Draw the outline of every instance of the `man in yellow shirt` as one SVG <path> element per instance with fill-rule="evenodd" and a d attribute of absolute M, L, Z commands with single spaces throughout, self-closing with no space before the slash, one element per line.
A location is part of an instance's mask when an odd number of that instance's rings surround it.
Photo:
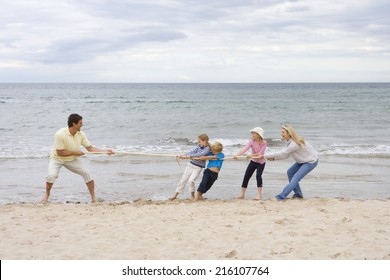
<path fill-rule="evenodd" d="M 90 174 L 89 170 L 85 167 L 79 159 L 79 157 L 85 155 L 79 148 L 83 146 L 90 152 L 105 152 L 109 155 L 114 154 L 112 150 L 105 150 L 93 147 L 84 133 L 80 131 L 83 124 L 82 117 L 77 114 L 71 114 L 68 119 L 68 126 L 57 131 L 55 137 L 54 147 L 51 153 L 48 170 L 48 174 L 46 178 L 46 193 L 41 203 L 47 203 L 53 185 L 58 176 L 60 170 L 63 166 L 73 172 L 82 176 L 87 186 L 91 196 L 92 203 L 96 202 L 96 199 L 94 189 L 94 181 Z"/>

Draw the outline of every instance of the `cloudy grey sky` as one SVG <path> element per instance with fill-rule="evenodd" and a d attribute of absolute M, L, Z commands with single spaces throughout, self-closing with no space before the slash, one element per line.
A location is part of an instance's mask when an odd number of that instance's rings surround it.
<path fill-rule="evenodd" d="M 0 82 L 368 82 L 390 82 L 390 0 L 315 0 L 311 1 L 247 0 L 96 0 L 0 0 Z"/>

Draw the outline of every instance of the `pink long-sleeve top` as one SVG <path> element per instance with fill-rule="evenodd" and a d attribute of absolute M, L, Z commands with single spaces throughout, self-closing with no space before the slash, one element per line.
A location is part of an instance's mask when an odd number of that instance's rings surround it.
<path fill-rule="evenodd" d="M 251 147 L 252 149 L 252 154 L 264 154 L 267 144 L 266 140 L 262 140 L 262 141 L 260 144 L 259 142 L 252 139 L 248 143 L 243 149 L 244 153 L 250 149 Z M 251 160 L 253 161 L 261 164 L 265 163 L 265 161 L 264 159 L 260 159 L 252 158 Z"/>

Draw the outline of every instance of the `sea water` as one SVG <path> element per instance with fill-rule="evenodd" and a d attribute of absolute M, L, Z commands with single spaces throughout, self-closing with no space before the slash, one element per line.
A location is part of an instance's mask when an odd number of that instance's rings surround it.
<path fill-rule="evenodd" d="M 150 154 L 182 154 L 195 147 L 198 134 L 207 133 L 212 141 L 220 141 L 224 146 L 225 156 L 232 156 L 249 141 L 251 129 L 257 126 L 263 127 L 268 144 L 267 153 L 281 150 L 285 145 L 280 136 L 281 125 L 289 124 L 318 150 L 320 159 L 318 167 L 301 181 L 301 187 L 306 197 L 341 197 L 349 199 L 378 199 L 390 197 L 390 83 L 340 83 L 214 84 L 47 84 L 0 84 L 0 203 L 40 202 L 45 190 L 45 177 L 47 173 L 48 157 L 54 141 L 54 133 L 59 129 L 66 126 L 69 114 L 77 113 L 83 116 L 83 129 L 93 146 L 112 149 L 116 151 Z M 174 157 L 158 157 L 138 155 L 88 155 L 81 159 L 89 168 L 96 182 L 96 193 L 98 197 L 107 201 L 131 201 L 139 198 L 157 200 L 166 199 L 173 194 L 188 161 L 184 160 L 176 161 Z M 211 199 L 231 199 L 239 193 L 248 160 L 226 160 L 223 165 L 218 180 L 205 196 Z M 63 168 L 58 179 L 53 187 L 51 201 L 64 202 L 86 202 L 90 200 L 88 191 L 80 176 L 74 174 Z M 286 171 L 294 160 L 288 159 L 283 161 L 267 162 L 263 175 L 265 200 L 279 193 L 287 183 Z M 248 188 L 248 198 L 255 197 L 256 181 L 254 175 Z M 188 188 L 179 197 L 189 198 Z"/>

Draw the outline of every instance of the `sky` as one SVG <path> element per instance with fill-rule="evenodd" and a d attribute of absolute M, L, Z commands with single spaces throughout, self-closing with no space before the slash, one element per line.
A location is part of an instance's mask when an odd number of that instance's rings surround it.
<path fill-rule="evenodd" d="M 390 82 L 390 0 L 318 0 L 306 1 L 252 0 L 189 0 L 185 1 L 167 0 L 23 0 L 0 0 L 0 82 L 66 82 L 139 83 L 220 83 L 227 82 L 250 83 L 305 82 Z"/>

